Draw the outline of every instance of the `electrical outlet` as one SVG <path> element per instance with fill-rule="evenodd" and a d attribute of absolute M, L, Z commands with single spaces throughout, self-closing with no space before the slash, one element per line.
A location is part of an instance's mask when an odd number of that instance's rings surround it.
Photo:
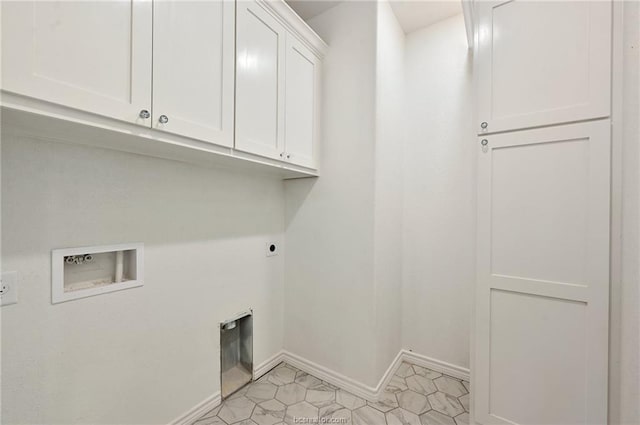
<path fill-rule="evenodd" d="M 17 293 L 17 272 L 5 272 L 1 274 L 0 281 L 0 306 L 15 304 L 18 302 Z"/>
<path fill-rule="evenodd" d="M 269 257 L 278 255 L 278 245 L 274 242 L 267 242 L 266 245 L 266 256 Z"/>

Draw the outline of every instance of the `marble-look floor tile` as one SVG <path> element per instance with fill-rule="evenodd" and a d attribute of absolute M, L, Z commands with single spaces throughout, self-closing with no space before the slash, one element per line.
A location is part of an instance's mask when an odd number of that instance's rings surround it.
<path fill-rule="evenodd" d="M 321 418 L 326 417 L 331 415 L 335 412 L 342 409 L 345 409 L 345 407 L 337 403 L 333 403 L 333 404 L 325 406 L 319 408 L 319 417 Z M 352 409 L 347 409 L 350 410 Z"/>
<path fill-rule="evenodd" d="M 294 372 L 298 372 L 301 370 L 285 362 L 281 362 L 273 369 L 286 368 L 296 371 Z"/>
<path fill-rule="evenodd" d="M 204 414 L 200 419 L 208 418 L 209 417 L 216 416 L 221 408 L 222 405 L 218 405 L 218 406 Z"/>
<path fill-rule="evenodd" d="M 365 406 L 366 403 L 365 400 L 339 388 L 336 392 L 336 402 L 349 409 L 352 410 Z"/>
<path fill-rule="evenodd" d="M 284 420 L 286 406 L 280 402 L 272 398 L 271 400 L 265 401 L 257 405 L 254 410 L 251 419 L 259 425 L 274 425 Z"/>
<path fill-rule="evenodd" d="M 246 393 L 248 391 L 249 385 L 245 385 L 245 386 L 239 389 L 232 394 L 227 397 L 226 400 L 232 400 L 241 397 L 243 397 Z"/>
<path fill-rule="evenodd" d="M 230 424 L 244 420 L 250 417 L 256 404 L 248 398 L 242 396 L 237 398 L 225 400 L 224 404 L 217 415 L 227 423 Z"/>
<path fill-rule="evenodd" d="M 319 417 L 319 409 L 305 401 L 287 407 L 285 418 L 285 423 L 292 425 L 296 425 L 302 423 L 314 423 L 318 421 Z"/>
<path fill-rule="evenodd" d="M 465 394 L 465 395 L 459 397 L 458 399 L 461 404 L 466 412 L 470 412 L 470 396 L 469 394 Z"/>
<path fill-rule="evenodd" d="M 407 390 L 400 393 L 396 394 L 398 402 L 400 407 L 413 413 L 419 415 L 431 409 L 431 407 L 426 397 L 411 390 Z"/>
<path fill-rule="evenodd" d="M 282 363 L 266 374 L 230 396 L 219 406 L 202 415 L 194 425 L 276 425 L 293 424 L 295 418 L 318 422 L 322 418 L 333 423 L 368 425 L 467 425 L 469 418 L 469 383 L 415 365 L 403 364 L 398 370 L 401 375 L 395 375 L 377 403 L 370 402 L 286 364 Z M 448 394 L 444 390 L 455 394 Z"/>
<path fill-rule="evenodd" d="M 432 410 L 419 416 L 422 425 L 456 425 L 454 419 L 446 415 L 441 413 L 434 410 Z"/>
<path fill-rule="evenodd" d="M 405 378 L 415 374 L 415 373 L 412 367 L 409 363 L 403 362 L 395 373 L 395 375 Z"/>
<path fill-rule="evenodd" d="M 325 415 L 320 414 L 321 423 L 337 423 L 343 425 L 345 424 L 348 425 L 352 423 L 352 410 L 348 409 L 336 404 L 331 407 L 340 406 L 340 409 L 328 411 Z"/>
<path fill-rule="evenodd" d="M 423 376 L 433 380 L 434 379 L 439 377 L 443 375 L 441 373 L 430 370 L 430 369 L 415 365 L 412 366 L 417 375 Z"/>
<path fill-rule="evenodd" d="M 419 418 L 417 415 L 402 408 L 397 408 L 385 414 L 387 425 L 421 425 Z"/>
<path fill-rule="evenodd" d="M 311 388 L 322 385 L 322 381 L 315 377 L 304 372 L 298 372 L 296 375 L 295 382 L 303 386 L 308 389 Z"/>
<path fill-rule="evenodd" d="M 258 405 L 267 410 L 274 411 L 282 411 L 286 410 L 286 405 L 274 399 L 273 399 L 262 402 Z"/>
<path fill-rule="evenodd" d="M 367 404 L 384 413 L 394 409 L 395 408 L 399 407 L 397 398 L 396 393 L 385 391 L 381 395 L 380 399 L 376 402 L 367 402 Z"/>
<path fill-rule="evenodd" d="M 278 388 L 277 386 L 271 383 L 265 382 L 260 382 L 249 385 L 247 390 L 244 395 L 251 400 L 257 403 L 268 400 L 273 399 L 275 395 Z"/>
<path fill-rule="evenodd" d="M 404 391 L 408 389 L 406 382 L 404 379 L 396 375 L 394 375 L 391 379 L 385 390 L 386 391 L 391 392 L 395 392 L 393 393 Z"/>
<path fill-rule="evenodd" d="M 336 386 L 326 381 L 322 381 L 322 384 L 326 386 L 335 390 L 336 390 L 340 389 Z"/>
<path fill-rule="evenodd" d="M 226 422 L 225 422 L 217 416 L 211 416 L 213 417 L 209 417 L 201 419 L 194 423 L 194 425 L 226 425 Z"/>
<path fill-rule="evenodd" d="M 386 423 L 385 417 L 383 413 L 375 409 L 370 406 L 365 406 L 352 411 L 352 420 L 354 425 L 385 425 Z"/>
<path fill-rule="evenodd" d="M 296 375 L 296 371 L 286 366 L 280 366 L 269 372 L 269 376 L 268 380 L 273 384 L 280 386 L 281 385 L 289 384 L 294 382 Z"/>
<path fill-rule="evenodd" d="M 305 397 L 306 393 L 306 389 L 299 384 L 295 383 L 291 383 L 282 386 L 278 388 L 275 398 L 279 401 L 287 405 L 292 405 L 302 401 Z"/>
<path fill-rule="evenodd" d="M 447 376 L 443 376 L 433 380 L 439 391 L 449 394 L 455 397 L 461 396 L 467 393 L 467 391 L 463 385 L 461 381 Z"/>
<path fill-rule="evenodd" d="M 421 394 L 426 395 L 433 393 L 437 391 L 436 387 L 432 380 L 424 376 L 418 375 L 414 375 L 405 379 L 406 382 L 409 389 Z"/>
<path fill-rule="evenodd" d="M 336 397 L 336 391 L 326 386 L 317 386 L 307 390 L 305 400 L 318 408 L 329 405 L 334 404 Z"/>
<path fill-rule="evenodd" d="M 457 399 L 457 398 L 448 394 L 439 391 L 429 395 L 428 398 L 430 404 L 433 409 L 439 412 L 447 415 L 451 417 L 454 417 L 462 413 L 464 413 L 464 409 Z"/>
<path fill-rule="evenodd" d="M 455 417 L 454 419 L 457 425 L 469 425 L 470 421 L 469 415 L 468 413 L 464 413 Z"/>
<path fill-rule="evenodd" d="M 270 372 L 268 372 L 258 378 L 255 378 L 255 379 L 252 384 L 255 383 L 261 383 L 270 382 L 269 380 Z"/>

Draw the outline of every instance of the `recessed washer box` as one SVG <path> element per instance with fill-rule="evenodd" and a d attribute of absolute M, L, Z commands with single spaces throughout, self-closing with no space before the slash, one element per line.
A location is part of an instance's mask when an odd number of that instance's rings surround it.
<path fill-rule="evenodd" d="M 142 286 L 144 281 L 143 244 L 139 243 L 59 249 L 52 250 L 52 303 L 54 304 L 131 288 Z"/>

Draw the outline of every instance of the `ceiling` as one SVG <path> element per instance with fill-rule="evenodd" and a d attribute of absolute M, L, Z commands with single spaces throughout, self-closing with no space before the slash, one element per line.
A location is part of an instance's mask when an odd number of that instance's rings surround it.
<path fill-rule="evenodd" d="M 460 0 L 429 1 L 421 0 L 408 1 L 406 0 L 390 1 L 391 6 L 399 22 L 405 33 L 409 33 L 432 24 L 443 19 L 462 13 L 462 5 Z"/>
<path fill-rule="evenodd" d="M 301 17 L 306 21 L 318 15 L 342 2 L 341 1 L 329 0 L 286 0 L 286 2 Z"/>
<path fill-rule="evenodd" d="M 446 18 L 462 13 L 461 0 L 390 0 L 391 6 L 397 18 L 405 33 L 408 33 L 427 26 Z M 341 1 L 329 0 L 286 0 L 289 5 L 305 20 L 310 19 L 341 3 Z M 362 0 L 345 0 L 348 1 L 364 1 Z"/>

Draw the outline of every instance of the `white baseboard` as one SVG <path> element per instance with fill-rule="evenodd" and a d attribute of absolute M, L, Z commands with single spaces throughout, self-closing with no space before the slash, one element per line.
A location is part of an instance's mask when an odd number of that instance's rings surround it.
<path fill-rule="evenodd" d="M 280 351 L 264 362 L 258 366 L 254 368 L 254 379 L 258 379 L 265 374 L 275 367 L 280 363 L 284 361 L 284 352 Z"/>
<path fill-rule="evenodd" d="M 470 369 L 455 365 L 402 349 L 398 353 L 385 372 L 375 387 L 370 386 L 287 351 L 282 351 L 277 353 L 258 366 L 254 368 L 254 379 L 257 379 L 272 369 L 280 363 L 285 362 L 307 373 L 369 401 L 377 401 L 403 361 L 420 366 L 457 378 L 469 381 L 470 377 Z M 217 392 L 170 423 L 170 425 L 190 425 L 208 411 L 218 406 L 221 402 L 221 394 Z"/>
<path fill-rule="evenodd" d="M 369 401 L 377 401 L 397 370 L 403 362 L 408 362 L 420 366 L 460 379 L 469 381 L 470 377 L 470 373 L 469 369 L 412 352 L 408 350 L 402 349 L 398 353 L 385 372 L 375 387 L 372 387 L 301 357 L 290 352 L 284 351 L 281 360 L 301 370 L 319 378 Z"/>
<path fill-rule="evenodd" d="M 283 351 L 283 360 L 287 363 L 305 372 L 340 388 L 350 392 L 362 398 L 373 401 L 377 400 L 377 388 L 372 387 L 313 362 L 290 352 Z"/>
<path fill-rule="evenodd" d="M 221 404 L 221 394 L 219 390 L 211 396 L 204 400 L 194 407 L 172 421 L 169 425 L 191 425 L 204 414 Z M 283 352 L 278 352 L 273 356 L 254 368 L 254 379 L 258 378 L 266 373 L 283 361 Z"/>
<path fill-rule="evenodd" d="M 401 350 L 402 356 L 402 360 L 407 362 L 433 370 L 453 377 L 468 381 L 470 380 L 470 370 L 466 368 L 435 359 L 403 349 Z"/>
<path fill-rule="evenodd" d="M 172 421 L 169 425 L 191 425 L 198 419 L 207 412 L 213 409 L 218 406 L 221 402 L 221 393 L 218 391 L 211 396 L 201 402 L 197 405 L 180 416 Z"/>
<path fill-rule="evenodd" d="M 403 361 L 403 356 L 404 350 L 400 350 L 383 375 L 380 380 L 376 388 L 376 400 L 378 400 L 389 383 L 394 375 L 397 371 Z"/>

